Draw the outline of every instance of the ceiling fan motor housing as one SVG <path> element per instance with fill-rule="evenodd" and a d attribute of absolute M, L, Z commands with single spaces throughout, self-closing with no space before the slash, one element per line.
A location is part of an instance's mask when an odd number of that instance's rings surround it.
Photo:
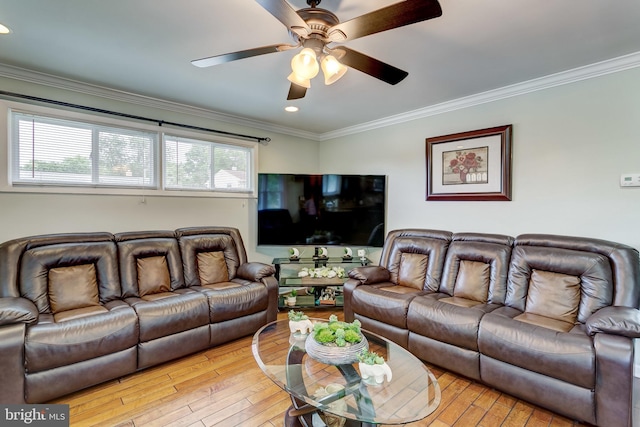
<path fill-rule="evenodd" d="M 311 36 L 314 35 L 319 36 L 324 39 L 327 39 L 327 33 L 330 28 L 340 23 L 340 22 L 337 16 L 331 12 L 327 10 L 319 8 L 305 8 L 297 11 L 297 13 L 307 24 L 311 30 Z"/>

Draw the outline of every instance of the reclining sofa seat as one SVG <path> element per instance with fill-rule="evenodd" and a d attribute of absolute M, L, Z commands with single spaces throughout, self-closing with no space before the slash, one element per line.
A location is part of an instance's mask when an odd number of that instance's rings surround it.
<path fill-rule="evenodd" d="M 638 252 L 631 248 L 611 242 L 587 238 L 529 234 L 517 236 L 510 265 L 505 305 L 483 317 L 478 337 L 482 381 L 517 396 L 558 412 L 601 426 L 631 426 L 634 351 L 633 336 L 625 336 L 629 331 L 615 325 L 636 318 L 640 299 Z"/>
<path fill-rule="evenodd" d="M 14 323 L 2 329 L 0 350 L 4 384 L 0 393 L 0 402 L 21 402 L 22 396 L 14 396 L 16 390 L 24 391 L 24 402 L 43 402 L 85 387 L 125 375 L 136 370 L 137 359 L 138 323 L 134 309 L 120 299 L 121 291 L 118 274 L 117 249 L 110 233 L 80 233 L 52 235 L 14 240 L 3 247 L 0 279 L 3 283 L 2 292 L 3 301 L 18 303 L 6 313 L 22 319 L 22 323 Z M 73 289 L 67 286 L 70 281 L 74 283 Z"/>
<path fill-rule="evenodd" d="M 379 266 L 370 266 L 354 268 L 350 273 L 351 280 L 346 281 L 343 288 L 344 298 L 344 314 L 347 321 L 359 320 L 362 324 L 363 328 L 384 336 L 408 349 L 408 338 L 407 315 L 411 301 L 416 297 L 439 289 L 445 256 L 453 233 L 447 231 L 408 229 L 389 232 L 382 252 Z M 358 286 L 363 283 L 370 286 Z"/>
<path fill-rule="evenodd" d="M 407 316 L 407 325 L 409 332 L 409 351 L 424 360 L 442 367 L 456 371 L 472 379 L 480 380 L 480 356 L 477 339 L 481 320 L 484 315 L 502 306 L 505 301 L 507 275 L 513 241 L 512 237 L 494 234 L 458 233 L 453 235 L 445 257 L 443 276 L 439 289 L 434 292 L 417 297 L 411 303 Z"/>
<path fill-rule="evenodd" d="M 136 312 L 139 322 L 138 369 L 145 368 L 207 348 L 209 341 L 209 306 L 206 296 L 195 290 L 187 288 L 184 283 L 182 261 L 178 244 L 172 231 L 149 231 L 119 233 L 114 236 L 117 243 L 123 296 L 125 300 Z"/>
<path fill-rule="evenodd" d="M 390 288 L 405 286 L 392 278 L 391 269 L 401 270 L 388 256 L 398 250 L 398 237 L 405 239 L 439 234 L 432 230 L 397 230 L 389 233 L 383 249 L 380 266 L 358 267 L 350 272 L 350 278 L 345 284 L 345 320 L 360 319 L 363 325 L 403 345 L 422 359 L 480 381 L 506 392 L 572 418 L 607 427 L 631 425 L 634 351 L 633 340 L 640 337 L 640 262 L 637 250 L 625 245 L 596 239 L 538 234 L 520 235 L 515 240 L 507 236 L 466 233 L 451 234 L 447 247 L 441 279 L 437 288 L 425 287 L 422 291 L 394 292 L 399 295 L 411 295 L 408 302 L 392 295 Z M 407 307 L 406 326 L 408 337 L 403 334 L 402 308 Z M 425 275 L 439 270 L 436 266 L 432 270 L 423 269 Z M 431 244 L 429 238 L 420 243 Z M 414 253 L 423 251 L 412 247 Z"/>
<path fill-rule="evenodd" d="M 267 323 L 276 320 L 277 315 L 278 285 L 273 275 L 275 271 L 273 266 L 268 266 L 262 263 L 248 262 L 245 248 L 238 230 L 234 228 L 218 227 L 192 227 L 175 230 L 181 252 L 186 286 L 207 296 L 209 309 L 209 346 L 217 345 L 252 333 Z"/>

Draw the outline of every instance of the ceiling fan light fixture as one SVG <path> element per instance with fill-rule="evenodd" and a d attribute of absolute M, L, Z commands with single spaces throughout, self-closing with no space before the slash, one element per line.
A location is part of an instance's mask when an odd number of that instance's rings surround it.
<path fill-rule="evenodd" d="M 348 68 L 339 62 L 334 56 L 330 55 L 326 55 L 323 59 L 321 63 L 321 67 L 325 78 L 325 84 L 328 85 L 335 83 L 338 80 L 347 72 Z"/>
<path fill-rule="evenodd" d="M 301 78 L 294 72 L 292 72 L 287 78 L 290 82 L 308 89 L 311 87 L 310 83 L 310 79 Z"/>
<path fill-rule="evenodd" d="M 291 65 L 294 74 L 295 74 L 301 79 L 305 79 L 309 80 L 315 77 L 319 71 L 319 66 L 316 57 L 316 52 L 310 48 L 305 48 L 292 58 Z"/>

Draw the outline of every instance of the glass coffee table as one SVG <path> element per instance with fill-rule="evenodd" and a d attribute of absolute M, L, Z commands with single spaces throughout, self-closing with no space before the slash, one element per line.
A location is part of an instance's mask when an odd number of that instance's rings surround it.
<path fill-rule="evenodd" d="M 270 323 L 258 330 L 253 338 L 252 349 L 256 361 L 264 373 L 280 387 L 291 395 L 292 405 L 285 414 L 285 426 L 300 426 L 311 427 L 318 424 L 319 418 L 329 425 L 346 426 L 371 426 L 381 424 L 403 424 L 417 421 L 431 414 L 440 403 L 440 390 L 436 379 L 422 362 L 402 347 L 378 335 L 362 330 L 369 344 L 369 349 L 384 357 L 392 372 L 391 380 L 378 384 L 374 381 L 361 379 L 358 364 L 348 365 L 328 365 L 314 359 L 305 353 L 305 335 L 290 333 L 287 319 Z M 322 319 L 311 319 L 314 322 L 328 322 Z"/>

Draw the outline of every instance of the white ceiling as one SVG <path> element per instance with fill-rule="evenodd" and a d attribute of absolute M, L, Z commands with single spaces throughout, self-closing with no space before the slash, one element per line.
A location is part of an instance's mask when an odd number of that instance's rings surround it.
<path fill-rule="evenodd" d="M 289 86 L 290 59 L 298 50 L 264 55 L 206 68 L 197 68 L 189 62 L 194 59 L 267 45 L 291 42 L 286 28 L 254 0 L 0 0 L 0 22 L 10 27 L 13 33 L 0 37 L 0 63 L 92 84 L 193 106 L 286 128 L 321 135 L 541 77 L 634 53 L 640 52 L 640 0 L 440 0 L 444 15 L 435 19 L 351 41 L 345 45 L 409 72 L 409 76 L 395 87 L 352 69 L 335 85 L 325 86 L 320 75 L 313 80 L 305 98 L 292 102 L 285 101 Z M 322 0 L 320 7 L 331 10 L 343 21 L 397 2 L 393 0 Z M 288 0 L 295 9 L 308 7 L 305 0 Z M 291 103 L 299 107 L 299 113 L 286 113 L 283 108 Z"/>

